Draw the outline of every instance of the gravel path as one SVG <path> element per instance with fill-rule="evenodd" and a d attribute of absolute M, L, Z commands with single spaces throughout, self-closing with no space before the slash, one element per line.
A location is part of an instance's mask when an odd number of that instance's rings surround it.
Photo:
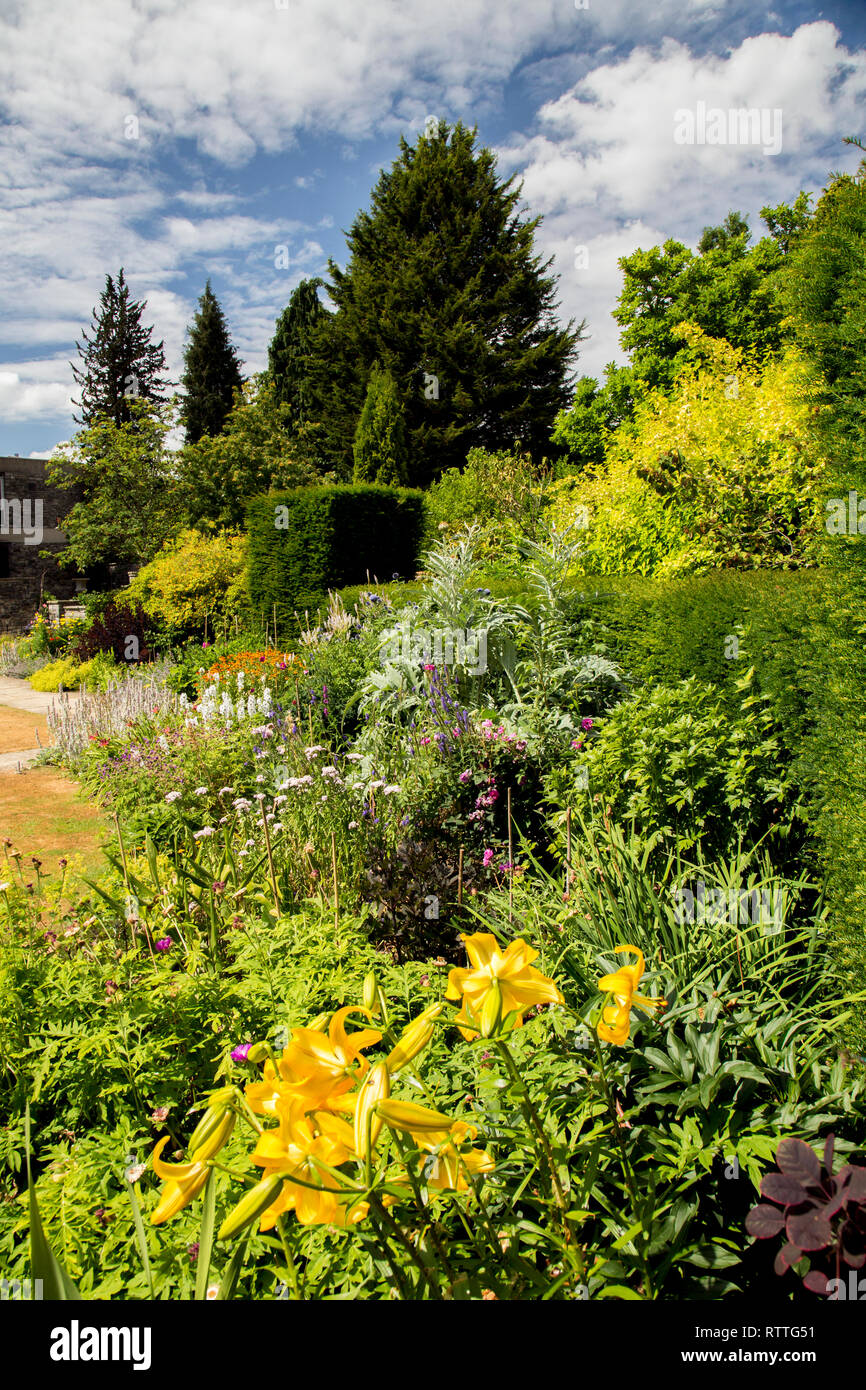
<path fill-rule="evenodd" d="M 27 680 L 8 677 L 0 677 L 0 705 L 6 705 L 28 711 L 46 714 L 52 702 L 59 698 L 56 693 L 34 691 Z M 68 693 L 68 698 L 74 700 L 78 698 L 79 692 L 73 691 Z"/>
<path fill-rule="evenodd" d="M 7 706 L 37 714 L 46 715 L 52 703 L 59 698 L 56 693 L 34 691 L 27 680 L 0 676 L 0 706 Z M 0 772 L 17 772 L 19 763 L 22 768 L 28 766 L 38 757 L 41 750 L 37 747 L 0 753 Z M 79 692 L 71 691 L 66 698 L 77 700 Z"/>

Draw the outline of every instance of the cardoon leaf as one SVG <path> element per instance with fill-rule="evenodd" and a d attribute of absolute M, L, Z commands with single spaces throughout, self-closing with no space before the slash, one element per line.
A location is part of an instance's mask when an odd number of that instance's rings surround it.
<path fill-rule="evenodd" d="M 777 1208 L 764 1204 L 759 1204 L 748 1213 L 746 1220 L 746 1228 L 749 1233 L 758 1239 L 765 1239 L 775 1236 L 785 1228 L 785 1220 L 783 1214 Z"/>
<path fill-rule="evenodd" d="M 791 1206 L 798 1205 L 808 1200 L 808 1194 L 797 1180 L 783 1173 L 768 1173 L 761 1182 L 761 1195 L 785 1206 Z"/>
<path fill-rule="evenodd" d="M 785 1225 L 789 1241 L 796 1244 L 804 1251 L 823 1249 L 833 1241 L 833 1231 L 830 1223 L 821 1211 L 814 1208 L 806 1212 L 788 1215 Z"/>
<path fill-rule="evenodd" d="M 788 1138 L 781 1141 L 777 1149 L 776 1160 L 779 1169 L 787 1176 L 805 1185 L 814 1185 L 820 1183 L 821 1167 L 817 1156 L 809 1145 L 798 1139 Z"/>

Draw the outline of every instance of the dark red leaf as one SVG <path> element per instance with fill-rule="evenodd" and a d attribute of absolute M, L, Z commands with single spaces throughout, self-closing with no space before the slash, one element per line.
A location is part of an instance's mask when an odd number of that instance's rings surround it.
<path fill-rule="evenodd" d="M 831 1132 L 825 1139 L 823 1163 L 826 1171 L 828 1175 L 832 1174 L 833 1168 L 834 1146 L 834 1136 Z"/>
<path fill-rule="evenodd" d="M 795 1179 L 783 1173 L 769 1173 L 762 1179 L 760 1191 L 763 1196 L 784 1206 L 791 1206 L 798 1205 L 809 1200 L 809 1195 L 800 1183 Z"/>
<path fill-rule="evenodd" d="M 803 1250 L 809 1251 L 821 1249 L 833 1242 L 833 1233 L 831 1224 L 821 1212 L 814 1208 L 806 1212 L 798 1214 L 789 1214 L 786 1221 L 786 1231 L 789 1241 L 796 1244 Z"/>
<path fill-rule="evenodd" d="M 798 1139 L 789 1138 L 781 1141 L 777 1149 L 776 1160 L 779 1169 L 786 1175 L 805 1185 L 813 1185 L 820 1182 L 821 1170 L 818 1158 L 810 1146 Z"/>
<path fill-rule="evenodd" d="M 798 1262 L 802 1256 L 802 1251 L 796 1246 L 787 1242 L 778 1253 L 774 1262 L 774 1270 L 777 1275 L 783 1275 L 790 1267 Z"/>
<path fill-rule="evenodd" d="M 836 1178 L 831 1180 L 831 1197 L 821 1208 L 824 1214 L 828 1219 L 838 1212 L 848 1199 L 848 1192 L 846 1178 L 843 1170 Z"/>
<path fill-rule="evenodd" d="M 746 1228 L 749 1233 L 758 1239 L 765 1239 L 775 1236 L 785 1228 L 785 1220 L 783 1214 L 778 1208 L 764 1204 L 760 1204 L 752 1209 L 748 1214 L 746 1220 Z"/>
<path fill-rule="evenodd" d="M 837 1181 L 843 1177 L 847 1179 L 846 1190 L 846 1201 L 866 1202 L 866 1168 L 858 1165 L 846 1165 L 838 1172 Z"/>
<path fill-rule="evenodd" d="M 805 1288 L 812 1292 L 823 1295 L 827 1293 L 828 1279 L 827 1275 L 817 1270 L 810 1270 L 803 1280 L 803 1284 Z"/>
<path fill-rule="evenodd" d="M 843 1258 L 852 1268 L 861 1268 L 866 1260 L 866 1242 L 862 1231 L 850 1221 L 846 1221 L 843 1225 L 841 1231 L 841 1250 Z"/>

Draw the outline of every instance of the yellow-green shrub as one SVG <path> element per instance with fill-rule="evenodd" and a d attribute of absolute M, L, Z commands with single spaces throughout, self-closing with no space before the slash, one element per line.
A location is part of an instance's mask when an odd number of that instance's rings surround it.
<path fill-rule="evenodd" d="M 64 690 L 77 689 L 103 689 L 114 672 L 114 664 L 110 656 L 101 653 L 87 662 L 78 664 L 72 656 L 61 658 L 41 668 L 30 677 L 30 684 L 33 689 L 42 692 L 58 692 L 62 686 Z"/>
<path fill-rule="evenodd" d="M 667 577 L 719 567 L 754 568 L 799 565 L 812 559 L 818 519 L 817 487 L 827 468 L 816 447 L 810 423 L 815 407 L 814 384 L 802 359 L 793 349 L 777 360 L 757 364 L 727 342 L 710 338 L 695 326 L 684 324 L 678 330 L 690 347 L 689 362 L 670 395 L 652 391 L 637 406 L 633 423 L 615 433 L 602 468 L 555 484 L 552 517 L 558 524 L 587 521 L 583 568 L 588 573 L 652 573 Z"/>
<path fill-rule="evenodd" d="M 200 629 L 207 618 L 212 630 L 229 621 L 243 606 L 245 600 L 244 577 L 246 537 L 233 534 L 206 536 L 189 529 L 166 545 L 153 561 L 142 569 L 124 593 L 125 600 L 140 602 L 150 617 L 174 634 L 184 635 Z"/>

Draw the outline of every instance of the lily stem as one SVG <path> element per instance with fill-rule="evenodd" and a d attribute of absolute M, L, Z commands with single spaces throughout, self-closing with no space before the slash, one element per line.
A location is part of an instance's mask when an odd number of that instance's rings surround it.
<path fill-rule="evenodd" d="M 649 1233 L 645 1230 L 637 1199 L 635 1177 L 629 1161 L 625 1144 L 607 1076 L 603 1053 L 596 1030 L 592 1030 L 593 1039 L 598 1060 L 600 1078 L 604 1095 L 611 1117 L 612 1127 L 616 1135 L 621 1157 L 625 1182 L 632 1204 L 633 1215 L 641 1226 L 641 1238 L 639 1244 L 641 1264 L 643 1269 L 645 1286 L 648 1298 L 653 1299 L 652 1281 L 647 1259 L 646 1251 L 649 1240 Z"/>
<path fill-rule="evenodd" d="M 567 1249 L 572 1256 L 581 1280 L 585 1279 L 585 1267 L 580 1249 L 568 1217 L 568 1205 L 557 1173 L 555 1159 L 542 1123 L 519 1070 L 506 1043 L 500 1039 L 493 1039 L 517 1088 L 520 1107 L 529 1126 L 535 1133 L 549 1169 L 556 1201 L 561 1213 Z"/>

